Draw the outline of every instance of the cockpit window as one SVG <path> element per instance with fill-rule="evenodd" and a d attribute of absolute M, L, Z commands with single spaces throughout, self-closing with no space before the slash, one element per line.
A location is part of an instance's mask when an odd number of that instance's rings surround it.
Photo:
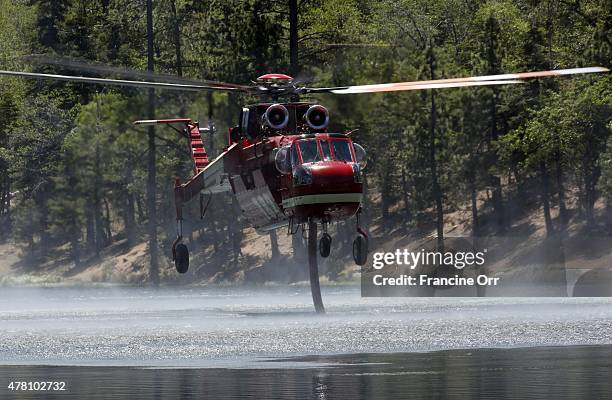
<path fill-rule="evenodd" d="M 312 139 L 313 140 L 302 140 L 298 142 L 302 158 L 302 163 L 309 163 L 314 162 L 321 161 L 321 158 L 318 149 L 317 145 L 316 140 Z"/>
<path fill-rule="evenodd" d="M 349 142 L 346 140 L 332 140 L 332 146 L 336 160 L 340 161 L 351 162 L 352 158 L 351 152 L 349 146 Z"/>
<path fill-rule="evenodd" d="M 326 140 L 320 140 L 320 144 L 324 161 L 328 161 L 332 160 L 332 157 L 329 142 Z"/>
<path fill-rule="evenodd" d="M 291 154 L 291 162 L 292 166 L 297 166 L 299 162 L 298 163 L 297 149 L 295 143 L 291 146 L 290 150 Z"/>
<path fill-rule="evenodd" d="M 280 147 L 277 151 L 275 155 L 275 165 L 278 171 L 282 174 L 287 174 L 291 173 L 292 167 L 290 156 L 290 146 L 283 146 L 285 147 Z"/>

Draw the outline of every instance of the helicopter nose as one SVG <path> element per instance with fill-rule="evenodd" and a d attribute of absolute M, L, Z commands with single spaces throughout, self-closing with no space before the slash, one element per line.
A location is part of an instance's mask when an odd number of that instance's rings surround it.
<path fill-rule="evenodd" d="M 333 189 L 331 190 L 341 189 L 346 186 L 352 186 L 361 182 L 361 173 L 358 164 L 345 162 L 331 161 L 326 162 L 321 162 L 314 164 L 310 168 L 312 175 L 313 184 L 321 187 L 324 189 Z"/>

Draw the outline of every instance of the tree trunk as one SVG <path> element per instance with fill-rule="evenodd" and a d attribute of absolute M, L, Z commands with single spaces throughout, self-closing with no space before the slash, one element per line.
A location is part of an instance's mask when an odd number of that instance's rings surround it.
<path fill-rule="evenodd" d="M 138 195 L 135 195 L 135 202 L 138 219 L 138 222 L 141 223 L 146 220 L 146 213 L 145 213 L 143 201 L 142 196 Z"/>
<path fill-rule="evenodd" d="M 10 226 L 10 179 L 8 174 L 4 174 L 2 180 L 2 188 L 0 191 L 0 236 L 8 235 L 11 231 Z"/>
<path fill-rule="evenodd" d="M 173 37 L 175 50 L 176 64 L 176 69 L 178 77 L 183 75 L 182 68 L 182 63 L 181 40 L 181 27 L 176 8 L 176 0 L 170 0 L 170 5 L 172 14 L 173 26 Z"/>
<path fill-rule="evenodd" d="M 491 14 L 486 24 L 488 33 L 486 47 L 487 45 L 487 65 L 488 73 L 492 75 L 499 73 L 500 63 L 497 53 L 498 38 L 500 33 L 500 27 L 495 17 Z M 503 201 L 503 195 L 500 177 L 490 174 L 489 180 L 493 187 L 492 194 L 495 219 L 500 232 L 504 232 L 506 228 L 505 213 Z M 489 145 L 498 139 L 497 122 L 497 110 L 498 94 L 497 90 L 493 87 L 492 92 L 491 104 L 489 112 L 490 116 L 490 138 Z M 493 150 L 489 149 L 489 163 L 487 169 L 498 164 L 498 158 L 497 153 Z"/>
<path fill-rule="evenodd" d="M 7 176 L 7 191 L 6 208 L 6 212 L 5 216 L 6 226 L 9 232 L 12 230 L 11 207 L 11 202 L 12 198 L 11 191 L 11 181 L 10 176 Z"/>
<path fill-rule="evenodd" d="M 491 175 L 491 180 L 493 188 L 492 193 L 494 212 L 496 222 L 500 231 L 504 232 L 506 227 L 505 220 L 505 213 L 503 201 L 503 195 L 500 177 Z M 495 141 L 498 139 L 497 124 L 497 114 L 496 110 L 497 100 L 497 93 L 494 89 L 490 110 L 491 126 L 491 141 Z M 495 165 L 499 162 L 497 155 L 493 150 L 490 164 Z"/>
<path fill-rule="evenodd" d="M 520 204 L 524 204 L 527 197 L 526 190 L 526 185 L 522 177 L 522 176 L 518 170 L 518 166 L 516 162 L 513 162 L 512 171 L 516 185 L 517 191 L 517 197 Z"/>
<path fill-rule="evenodd" d="M 565 191 L 564 187 L 562 166 L 561 164 L 559 152 L 557 152 L 556 157 L 556 178 L 558 198 L 559 208 L 559 215 L 561 223 L 564 227 L 568 222 L 569 218 L 565 202 Z"/>
<path fill-rule="evenodd" d="M 6 213 L 7 205 L 8 192 L 7 187 L 7 180 L 8 182 L 6 175 L 2 174 L 2 182 L 0 186 L 0 216 L 4 215 Z"/>
<path fill-rule="evenodd" d="M 111 226 L 111 221 L 110 208 L 109 203 L 105 197 L 103 200 L 105 208 L 105 226 L 104 226 L 106 231 L 107 245 L 113 242 Z"/>
<path fill-rule="evenodd" d="M 595 217 L 594 206 L 597 199 L 597 191 L 596 186 L 601 172 L 599 167 L 597 164 L 598 153 L 596 149 L 596 143 L 594 143 L 594 139 L 597 135 L 595 129 L 592 125 L 589 130 L 589 135 L 587 136 L 585 152 L 583 158 L 584 184 L 584 204 L 586 223 L 588 228 L 591 229 L 595 226 Z"/>
<path fill-rule="evenodd" d="M 126 192 L 126 196 L 124 206 L 123 215 L 125 228 L 125 232 L 128 243 L 130 246 L 134 244 L 136 239 L 135 228 L 135 201 L 134 194 L 128 189 Z M 131 168 L 128 168 L 126 181 L 131 182 L 133 178 L 132 172 Z"/>
<path fill-rule="evenodd" d="M 305 261 L 306 257 L 306 249 L 303 242 L 302 238 L 303 232 L 301 232 L 301 227 L 299 227 L 296 233 L 292 235 L 292 239 L 293 259 L 296 264 L 301 264 Z"/>
<path fill-rule="evenodd" d="M 133 245 L 135 240 L 135 234 L 134 223 L 135 225 L 134 216 L 134 200 L 132 194 L 127 194 L 125 201 L 124 208 L 122 214 L 124 223 L 125 231 L 125 235 L 129 246 Z"/>
<path fill-rule="evenodd" d="M 369 195 L 369 181 L 368 177 L 369 175 L 367 171 L 363 171 L 363 182 L 362 186 L 363 194 L 362 207 L 364 211 L 361 216 L 364 216 L 369 208 L 370 203 L 368 193 Z"/>
<path fill-rule="evenodd" d="M 407 173 L 405 168 L 403 168 L 401 178 L 402 176 L 402 186 L 404 205 L 405 220 L 404 221 L 404 228 L 407 229 L 409 225 L 412 220 L 412 214 L 410 200 L 410 188 L 406 176 Z"/>
<path fill-rule="evenodd" d="M 40 257 L 43 258 L 46 256 L 49 246 L 48 221 L 48 216 L 47 195 L 43 189 L 41 189 L 41 193 L 37 195 L 38 200 L 37 202 L 37 206 L 40 212 L 39 231 L 40 242 L 39 245 L 40 253 Z"/>
<path fill-rule="evenodd" d="M 232 206 L 228 215 L 233 222 L 227 221 L 228 230 L 231 237 L 232 242 L 234 249 L 234 262 L 237 264 L 239 260 L 239 256 L 242 256 L 242 250 L 241 252 L 243 235 L 242 225 L 239 220 L 237 210 L 239 210 L 239 206 L 236 197 L 232 195 L 231 198 Z"/>
<path fill-rule="evenodd" d="M 209 128 L 212 127 L 212 122 L 214 106 L 212 91 L 208 91 L 207 94 L 208 118 L 208 122 Z M 215 144 L 214 132 L 211 130 L 209 133 L 209 147 L 207 150 L 209 157 L 217 157 L 216 151 Z M 234 97 L 228 94 L 228 103 L 231 102 Z M 233 121 L 229 121 L 229 126 L 232 126 Z"/>
<path fill-rule="evenodd" d="M 183 75 L 182 47 L 181 34 L 181 20 L 178 15 L 176 7 L 176 0 L 170 0 L 170 5 L 172 14 L 173 28 L 173 38 L 175 50 L 175 58 L 176 70 L 177 76 L 182 77 Z M 186 112 L 185 108 L 184 97 L 179 93 L 179 116 L 184 117 Z M 209 91 L 208 93 L 213 93 Z"/>
<path fill-rule="evenodd" d="M 612 236 L 612 201 L 607 201 L 606 203 L 605 214 L 605 218 L 606 228 L 608 232 L 609 233 L 607 234 Z"/>
<path fill-rule="evenodd" d="M 210 215 L 210 227 L 212 231 L 213 247 L 216 254 L 219 250 L 219 234 L 217 228 L 217 220 L 219 213 L 216 212 Z M 209 209 L 213 210 L 217 210 L 217 203 L 218 203 L 217 199 L 214 195 L 210 201 L 209 205 Z"/>
<path fill-rule="evenodd" d="M 435 90 L 431 90 L 430 93 L 431 100 L 430 121 L 430 166 L 432 182 L 433 194 L 436 204 L 436 219 L 437 241 L 437 247 L 439 251 L 443 251 L 444 245 L 444 221 L 442 197 L 442 192 L 438 180 L 438 166 L 436 158 L 436 137 L 435 133 L 436 129 L 436 117 Z M 428 51 L 429 55 L 430 79 L 435 81 L 435 72 L 433 48 L 431 46 Z"/>
<path fill-rule="evenodd" d="M 93 213 L 95 228 L 95 250 L 96 256 L 99 256 L 102 249 L 105 245 L 105 235 L 102 222 L 102 213 L 100 193 L 102 184 L 100 166 L 101 162 L 100 151 L 100 147 L 98 142 L 99 138 L 96 138 L 94 162 L 94 177 L 93 200 Z M 97 132 L 98 136 L 101 133 Z"/>
<path fill-rule="evenodd" d="M 80 265 L 81 261 L 80 258 L 80 254 L 79 237 L 78 232 L 73 232 L 72 231 L 70 240 L 71 246 L 71 257 L 73 261 L 76 266 Z"/>
<path fill-rule="evenodd" d="M 148 169 L 147 188 L 148 236 L 149 234 L 149 249 L 150 255 L 149 278 L 154 287 L 159 285 L 159 271 L 157 241 L 157 224 L 156 201 L 156 156 L 155 129 L 154 125 L 148 125 L 148 158 L 147 165 Z M 153 16 L 153 4 L 152 0 L 147 0 L 146 4 L 147 32 L 147 68 L 149 72 L 154 72 L 154 49 Z M 148 94 L 148 119 L 155 119 L 155 93 L 154 89 L 149 89 Z"/>
<path fill-rule="evenodd" d="M 280 255 L 280 253 L 278 245 L 278 239 L 277 234 L 275 230 L 271 230 L 269 234 L 270 238 L 271 246 L 272 259 L 277 259 Z"/>
<path fill-rule="evenodd" d="M 296 79 L 299 73 L 298 34 L 298 4 L 297 0 L 289 0 L 289 43 L 290 67 L 291 75 Z"/>
<path fill-rule="evenodd" d="M 93 214 L 91 207 L 86 207 L 85 213 L 86 219 L 86 241 L 88 250 L 95 249 L 95 225 L 94 221 Z"/>
<path fill-rule="evenodd" d="M 480 230 L 478 213 L 477 202 L 477 194 L 475 181 L 474 177 L 470 173 L 469 180 L 469 184 L 471 200 L 472 222 L 472 236 L 476 237 L 480 236 Z"/>
<path fill-rule="evenodd" d="M 109 8 L 110 0 L 102 0 L 103 15 L 104 14 L 107 18 L 108 16 L 108 12 Z"/>
<path fill-rule="evenodd" d="M 382 215 L 383 221 L 387 221 L 389 218 L 389 211 L 391 200 L 391 186 L 390 179 L 391 181 L 390 172 L 390 167 L 389 162 L 385 162 L 384 167 L 382 180 L 381 201 Z"/>
<path fill-rule="evenodd" d="M 543 160 L 540 164 L 540 169 L 542 180 L 542 200 L 543 204 L 544 214 L 547 236 L 552 236 L 554 233 L 554 229 L 550 212 L 549 189 L 549 176 L 547 168 Z"/>
<path fill-rule="evenodd" d="M 594 206 L 596 199 L 596 181 L 593 177 L 591 172 L 587 172 L 585 179 L 585 189 L 584 193 L 585 201 L 585 216 L 587 225 L 590 229 L 595 225 L 594 213 Z"/>

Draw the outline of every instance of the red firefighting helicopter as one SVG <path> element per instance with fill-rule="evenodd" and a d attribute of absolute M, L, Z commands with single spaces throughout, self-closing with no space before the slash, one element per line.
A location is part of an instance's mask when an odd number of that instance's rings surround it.
<path fill-rule="evenodd" d="M 202 134 L 206 129 L 200 127 L 198 122 L 185 118 L 135 121 L 138 125 L 155 124 L 184 124 L 184 131 L 192 155 L 195 175 L 185 182 L 177 179 L 174 189 L 177 225 L 177 236 L 171 249 L 177 272 L 185 273 L 189 266 L 189 252 L 182 240 L 183 204 L 205 194 L 232 192 L 235 196 L 243 214 L 258 231 L 264 232 L 287 226 L 289 234 L 295 234 L 300 227 L 307 232 L 311 289 L 317 312 L 324 312 L 319 285 L 317 262 L 317 228 L 320 224 L 323 232 L 318 242 L 319 253 L 323 257 L 329 256 L 332 240 L 326 229 L 330 223 L 356 217 L 356 235 L 353 245 L 353 257 L 357 265 L 365 265 L 368 253 L 368 235 L 359 222 L 363 194 L 362 171 L 366 162 L 365 149 L 351 140 L 350 133 L 328 132 L 329 114 L 325 107 L 316 102 L 281 101 L 303 95 L 328 93 L 337 94 L 352 94 L 514 84 L 522 83 L 524 79 L 601 72 L 609 71 L 601 67 L 580 68 L 446 79 L 335 87 L 302 87 L 290 76 L 283 74 L 264 74 L 251 85 L 243 85 L 204 81 L 180 83 L 157 82 L 148 74 L 148 81 L 125 80 L 11 71 L 0 71 L 0 75 L 40 78 L 89 83 L 191 91 L 213 90 L 258 95 L 267 101 L 242 107 L 237 125 L 229 130 L 227 146 L 215 160 L 210 160 L 205 149 Z"/>

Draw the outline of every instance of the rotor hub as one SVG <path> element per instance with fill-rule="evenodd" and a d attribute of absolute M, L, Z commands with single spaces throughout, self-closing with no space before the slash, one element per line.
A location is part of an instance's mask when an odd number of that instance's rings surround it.
<path fill-rule="evenodd" d="M 258 83 L 268 84 L 275 85 L 273 84 L 280 85 L 286 85 L 292 83 L 293 77 L 285 74 L 273 73 L 265 74 L 258 77 L 256 81 Z"/>

